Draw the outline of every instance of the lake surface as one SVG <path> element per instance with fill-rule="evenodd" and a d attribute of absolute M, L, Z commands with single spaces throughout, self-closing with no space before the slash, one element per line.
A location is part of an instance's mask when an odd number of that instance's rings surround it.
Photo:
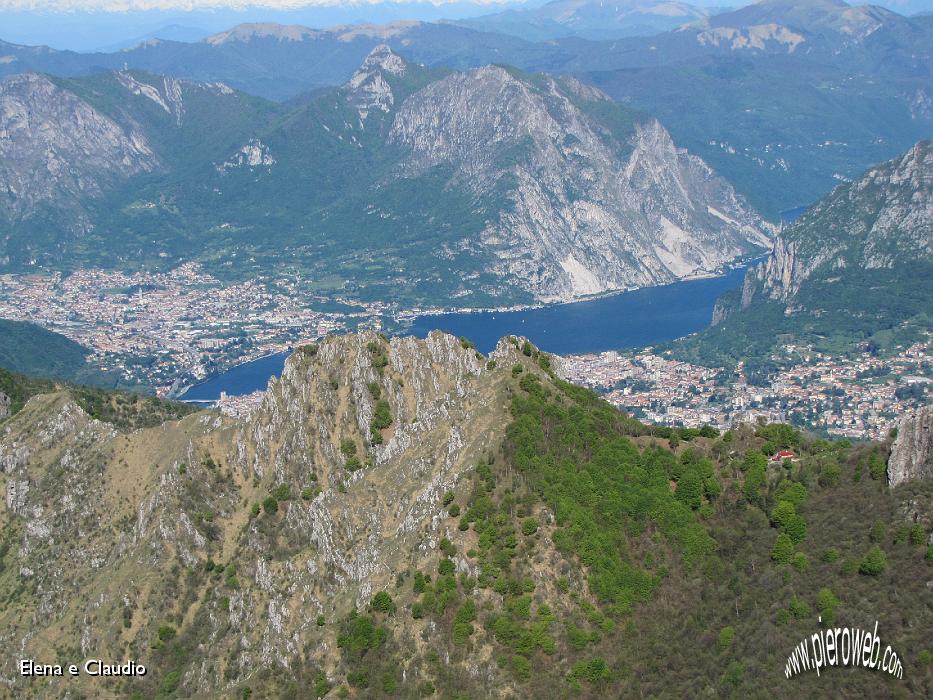
<path fill-rule="evenodd" d="M 716 299 L 724 292 L 741 286 L 745 268 L 738 268 L 721 277 L 680 282 L 664 286 L 641 289 L 588 301 L 556 305 L 535 309 L 511 312 L 456 313 L 418 317 L 408 332 L 421 338 L 434 329 L 469 338 L 484 355 L 493 349 L 500 338 L 506 335 L 524 335 L 541 349 L 555 354 L 572 354 L 641 347 L 675 339 L 701 330 L 709 324 Z"/>
<path fill-rule="evenodd" d="M 720 277 L 679 282 L 664 286 L 642 289 L 592 300 L 512 312 L 453 313 L 418 317 L 404 333 L 424 337 L 432 330 L 440 330 L 470 339 L 484 355 L 491 351 L 501 337 L 508 335 L 524 335 L 543 350 L 558 354 L 572 354 L 641 347 L 671 340 L 699 331 L 709 324 L 716 299 L 723 293 L 741 286 L 745 269 L 741 266 Z M 270 376 L 280 376 L 288 353 L 279 353 L 237 366 L 191 388 L 182 398 L 186 400 L 211 401 L 218 399 L 222 390 L 230 395 L 241 395 L 265 388 Z"/>
<path fill-rule="evenodd" d="M 264 390 L 270 377 L 281 375 L 288 352 L 282 352 L 263 357 L 249 362 L 243 363 L 190 388 L 181 398 L 187 401 L 199 401 L 210 402 L 218 400 L 222 391 L 232 396 L 248 394 L 258 390 Z"/>

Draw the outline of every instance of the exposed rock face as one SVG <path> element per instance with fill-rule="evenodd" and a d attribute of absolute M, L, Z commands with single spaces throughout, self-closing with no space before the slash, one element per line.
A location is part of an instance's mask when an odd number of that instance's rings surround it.
<path fill-rule="evenodd" d="M 9 396 L 0 391 L 0 419 L 6 418 L 9 415 L 10 411 L 11 400 Z"/>
<path fill-rule="evenodd" d="M 594 89 L 548 77 L 533 82 L 495 65 L 437 80 L 406 100 L 395 117 L 388 142 L 408 147 L 412 155 L 400 167 L 399 176 L 410 176 L 440 165 L 454 167 L 451 185 L 469 189 L 477 199 L 499 198 L 489 204 L 496 213 L 478 240 L 462 240 L 455 248 L 490 251 L 496 258 L 495 272 L 515 280 L 542 301 L 555 301 L 627 287 L 657 284 L 709 270 L 769 242 L 767 227 L 703 161 L 677 148 L 659 121 L 637 122 L 629 133 L 616 133 L 587 112 L 587 107 L 609 98 Z"/>
<path fill-rule="evenodd" d="M 57 207 L 79 207 L 82 198 L 98 196 L 109 186 L 138 173 L 150 171 L 158 167 L 158 161 L 145 137 L 138 131 L 125 129 L 70 92 L 59 87 L 45 76 L 33 73 L 8 77 L 0 83 L 0 212 L 11 218 L 20 218 L 32 214 L 40 204 L 47 203 Z M 74 227 L 81 228 L 86 224 L 80 216 Z"/>
<path fill-rule="evenodd" d="M 276 163 L 276 159 L 271 153 L 267 145 L 258 139 L 252 139 L 239 149 L 227 160 L 215 167 L 218 172 L 223 174 L 230 170 L 246 168 L 252 171 L 258 168 L 263 168 L 267 170 Z"/>
<path fill-rule="evenodd" d="M 373 49 L 346 85 L 348 98 L 351 103 L 357 110 L 362 124 L 372 109 L 388 113 L 395 103 L 395 96 L 385 76 L 403 76 L 406 71 L 406 63 L 385 44 L 381 44 Z"/>
<path fill-rule="evenodd" d="M 772 253 L 764 263 L 749 271 L 743 296 L 743 306 L 747 306 L 757 293 L 786 302 L 793 299 L 810 278 L 837 276 L 847 270 L 892 269 L 898 264 L 931 261 L 933 254 L 933 141 L 921 141 L 902 156 L 871 169 L 856 181 L 838 187 L 777 238 Z"/>
<path fill-rule="evenodd" d="M 912 414 L 901 419 L 898 425 L 898 430 L 887 465 L 887 479 L 892 487 L 908 481 L 917 480 L 933 476 L 933 405 L 927 405 Z"/>

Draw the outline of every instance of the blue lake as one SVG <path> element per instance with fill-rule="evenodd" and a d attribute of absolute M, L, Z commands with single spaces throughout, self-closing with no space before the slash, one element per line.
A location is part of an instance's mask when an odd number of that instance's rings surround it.
<path fill-rule="evenodd" d="M 238 365 L 226 371 L 190 388 L 182 397 L 185 401 L 214 401 L 218 399 L 222 391 L 232 396 L 248 394 L 261 389 L 265 389 L 270 377 L 281 375 L 288 352 L 283 352 L 270 355 Z"/>
<path fill-rule="evenodd" d="M 741 286 L 745 269 L 740 267 L 721 277 L 680 282 L 668 285 L 637 290 L 587 301 L 512 312 L 456 313 L 418 317 L 408 332 L 421 338 L 434 329 L 469 338 L 483 354 L 491 351 L 501 337 L 511 334 L 525 336 L 543 350 L 558 354 L 572 354 L 641 347 L 678 338 L 701 330 L 709 324 L 716 299 L 724 292 Z"/>
<path fill-rule="evenodd" d="M 741 286 L 745 270 L 742 266 L 720 277 L 687 281 L 628 292 L 587 301 L 512 312 L 453 313 L 418 317 L 404 333 L 423 337 L 435 329 L 470 339 L 484 355 L 491 351 L 501 337 L 508 335 L 526 336 L 543 350 L 558 354 L 582 353 L 641 347 L 667 341 L 699 331 L 708 325 L 716 299 L 724 292 Z M 192 388 L 182 397 L 186 400 L 213 401 L 224 391 L 229 395 L 241 395 L 265 388 L 270 377 L 280 375 L 288 353 L 279 353 L 237 366 Z"/>

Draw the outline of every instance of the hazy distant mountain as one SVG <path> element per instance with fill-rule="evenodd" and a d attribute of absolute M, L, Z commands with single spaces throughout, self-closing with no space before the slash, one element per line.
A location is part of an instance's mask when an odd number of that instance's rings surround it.
<path fill-rule="evenodd" d="M 780 336 L 795 342 L 808 342 L 837 351 L 870 345 L 884 349 L 917 335 L 918 329 L 929 330 L 933 309 L 929 280 L 933 279 L 933 141 L 920 141 L 905 154 L 870 169 L 855 181 L 839 186 L 776 238 L 774 249 L 766 261 L 748 271 L 742 292 L 725 295 L 717 305 L 713 328 L 696 337 L 678 343 L 678 353 L 714 364 L 746 357 L 765 357 Z"/>
<path fill-rule="evenodd" d="M 673 29 L 681 25 L 707 17 L 712 10 L 673 0 L 553 0 L 539 7 L 512 9 L 461 21 L 457 23 L 485 31 L 495 31 L 533 40 L 544 40 L 572 36 L 594 39 L 607 39 L 655 34 Z"/>
<path fill-rule="evenodd" d="M 155 39 L 179 42 L 197 42 L 214 33 L 207 29 L 177 24 L 169 24 L 141 35 L 137 35 L 132 38 L 122 40 L 118 42 L 95 47 L 95 52 L 111 52 L 134 48 L 141 44 Z"/>
<path fill-rule="evenodd" d="M 5 217 L 10 229 L 0 252 L 8 270 L 38 263 L 55 267 L 89 264 L 166 266 L 197 257 L 224 274 L 244 275 L 292 264 L 353 283 L 361 295 L 427 300 L 557 300 L 628 287 L 662 283 L 716 267 L 768 245 L 768 229 L 738 195 L 702 161 L 678 149 L 658 121 L 615 105 L 604 95 L 573 80 L 523 74 L 500 66 L 444 75 L 406 62 L 384 45 L 373 51 L 345 85 L 285 107 L 235 92 L 223 84 L 196 83 L 123 72 L 55 83 L 39 76 L 12 77 L 0 84 L 0 130 L 16 131 L 16 157 L 4 157 Z M 89 160 L 83 150 L 112 157 Z"/>
<path fill-rule="evenodd" d="M 813 202 L 841 181 L 856 176 L 872 163 L 892 157 L 933 131 L 933 17 L 908 18 L 873 6 L 851 7 L 839 1 L 767 0 L 739 10 L 705 18 L 676 30 L 652 36 L 596 41 L 570 37 L 541 42 L 449 24 L 405 23 L 337 27 L 326 30 L 267 24 L 242 25 L 195 43 L 156 41 L 119 53 L 82 54 L 0 44 L 0 74 L 40 71 L 66 76 L 127 68 L 207 82 L 224 82 L 240 90 L 280 100 L 347 81 L 370 50 L 383 41 L 411 62 L 464 70 L 493 63 L 512 65 L 527 70 L 573 75 L 596 86 L 621 103 L 658 117 L 680 145 L 701 156 L 739 189 L 757 209 L 776 222 L 782 211 Z"/>

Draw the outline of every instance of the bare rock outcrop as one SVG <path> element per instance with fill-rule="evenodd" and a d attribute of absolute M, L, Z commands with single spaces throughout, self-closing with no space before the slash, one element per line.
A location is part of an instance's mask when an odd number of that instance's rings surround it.
<path fill-rule="evenodd" d="M 908 481 L 917 480 L 933 476 L 933 404 L 923 407 L 914 413 L 903 418 L 898 425 L 898 430 L 887 465 L 887 479 L 892 487 Z"/>

